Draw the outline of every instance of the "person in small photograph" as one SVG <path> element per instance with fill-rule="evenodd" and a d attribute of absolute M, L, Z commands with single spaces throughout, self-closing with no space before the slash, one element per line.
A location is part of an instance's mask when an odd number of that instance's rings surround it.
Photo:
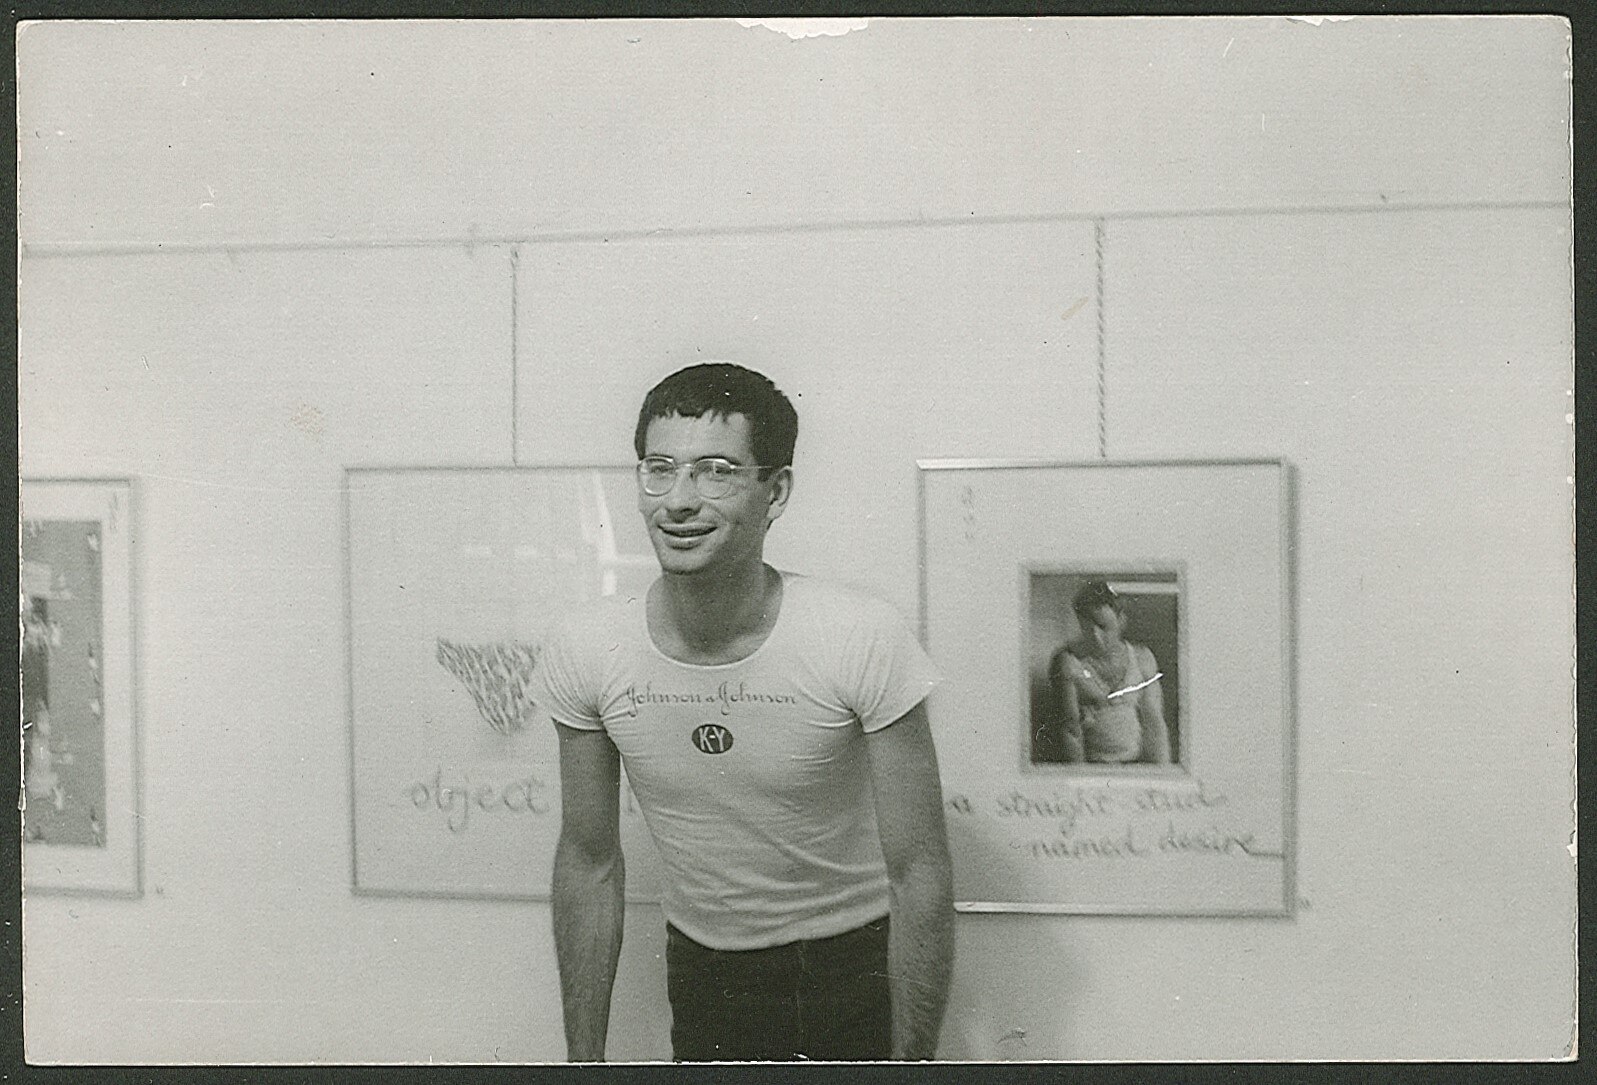
<path fill-rule="evenodd" d="M 1065 762 L 1170 764 L 1170 740 L 1164 713 L 1158 664 L 1150 648 L 1125 640 L 1126 615 L 1123 602 L 1106 580 L 1092 579 L 1085 582 L 1071 600 L 1080 630 L 1079 637 L 1054 652 L 1048 673 L 1063 712 L 1062 751 Z"/>

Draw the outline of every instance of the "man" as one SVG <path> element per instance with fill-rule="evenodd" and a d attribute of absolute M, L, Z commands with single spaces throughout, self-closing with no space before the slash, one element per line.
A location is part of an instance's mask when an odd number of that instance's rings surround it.
<path fill-rule="evenodd" d="M 533 697 L 553 716 L 559 737 L 563 818 L 552 878 L 553 918 L 570 1059 L 603 1059 L 612 986 L 622 938 L 624 872 L 618 832 L 618 768 L 623 764 L 664 864 L 668 991 L 676 1060 L 931 1059 L 944 1009 L 952 955 L 951 877 L 936 760 L 923 703 L 936 678 L 929 661 L 891 608 L 851 591 L 774 569 L 762 559 L 765 536 L 792 494 L 797 412 L 763 374 L 721 362 L 675 372 L 647 394 L 635 429 L 640 505 L 662 572 L 642 599 L 609 598 L 569 616 L 541 649 Z"/>
<path fill-rule="evenodd" d="M 1063 747 L 1066 761 L 1097 763 L 1170 762 L 1170 745 L 1156 658 L 1147 647 L 1124 640 L 1126 617 L 1123 601 L 1106 581 L 1094 578 L 1082 585 L 1071 601 L 1081 633 L 1076 640 L 1058 650 L 1051 661 L 1050 676 L 1063 709 Z"/>

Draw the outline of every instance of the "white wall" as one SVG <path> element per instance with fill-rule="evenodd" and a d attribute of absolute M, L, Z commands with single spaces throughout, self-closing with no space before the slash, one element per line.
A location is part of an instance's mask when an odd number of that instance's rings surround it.
<path fill-rule="evenodd" d="M 1371 19 L 1315 26 L 1285 19 L 879 20 L 861 33 L 799 40 L 729 22 L 340 23 L 36 24 L 18 38 L 21 238 L 29 244 L 344 242 L 763 225 L 998 215 L 1562 200 L 1568 195 L 1567 36 L 1561 20 Z"/>
<path fill-rule="evenodd" d="M 19 37 L 21 446 L 23 474 L 135 477 L 145 896 L 135 902 L 51 897 L 26 902 L 26 1037 L 32 1061 L 539 1061 L 563 1057 L 545 906 L 351 896 L 339 482 L 345 465 L 626 462 L 634 402 L 651 379 L 695 357 L 740 356 L 803 395 L 805 474 L 782 532 L 836 536 L 824 572 L 872 584 L 914 613 L 915 457 L 1097 455 L 1097 216 L 1103 216 L 1105 432 L 1111 457 L 1285 455 L 1297 465 L 1299 914 L 1285 922 L 964 915 L 943 1058 L 1556 1057 L 1568 1046 L 1573 1009 L 1571 474 L 1567 30 L 1558 20 L 877 21 L 861 33 L 800 41 L 731 24 L 42 24 Z M 611 1037 L 613 1059 L 668 1056 L 658 911 L 631 913 Z"/>

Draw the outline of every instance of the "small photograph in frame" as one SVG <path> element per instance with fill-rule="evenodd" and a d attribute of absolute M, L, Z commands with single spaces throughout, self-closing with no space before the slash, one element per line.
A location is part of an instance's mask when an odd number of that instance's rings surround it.
<path fill-rule="evenodd" d="M 1022 627 L 1027 630 L 1025 666 L 1029 728 L 1024 745 L 1025 764 L 1031 768 L 1100 773 L 1122 770 L 1182 769 L 1187 739 L 1181 718 L 1182 576 L 1178 562 L 1164 567 L 1116 567 L 1033 564 L 1022 567 Z"/>
<path fill-rule="evenodd" d="M 137 895 L 140 889 L 134 706 L 130 520 L 132 491 L 126 480 L 22 480 L 19 615 L 22 635 L 19 656 L 23 742 L 23 866 L 25 890 Z"/>

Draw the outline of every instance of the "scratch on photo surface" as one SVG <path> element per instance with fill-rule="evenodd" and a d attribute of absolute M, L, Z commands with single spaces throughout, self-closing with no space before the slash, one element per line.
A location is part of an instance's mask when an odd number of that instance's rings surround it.
<path fill-rule="evenodd" d="M 1123 696 L 1140 690 L 1154 683 L 1163 677 L 1163 672 L 1157 672 L 1153 676 L 1142 682 L 1110 692 L 1107 697 L 1111 699 Z"/>

